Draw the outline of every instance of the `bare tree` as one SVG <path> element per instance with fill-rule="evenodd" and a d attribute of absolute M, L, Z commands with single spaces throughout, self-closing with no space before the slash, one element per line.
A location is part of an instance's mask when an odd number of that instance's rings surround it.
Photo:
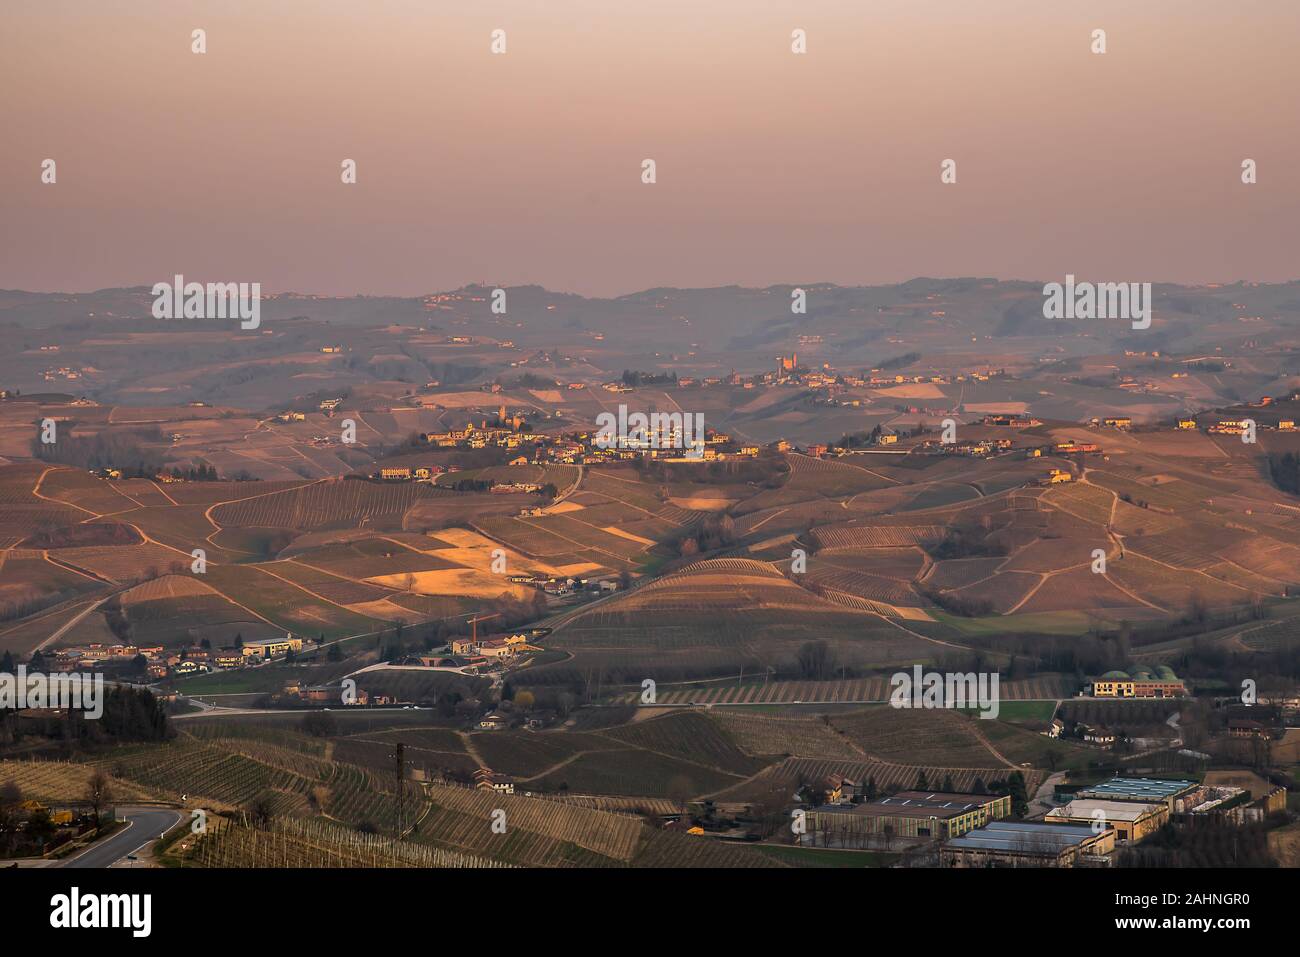
<path fill-rule="evenodd" d="M 91 807 L 96 830 L 100 828 L 102 811 L 110 804 L 113 799 L 109 777 L 101 770 L 97 769 L 90 777 L 85 794 L 85 800 Z"/>

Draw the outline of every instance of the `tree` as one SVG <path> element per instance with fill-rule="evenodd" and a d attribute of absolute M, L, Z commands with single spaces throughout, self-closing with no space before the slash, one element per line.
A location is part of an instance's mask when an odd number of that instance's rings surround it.
<path fill-rule="evenodd" d="M 807 642 L 800 647 L 797 657 L 800 673 L 803 677 L 816 680 L 825 678 L 828 674 L 834 670 L 834 661 L 829 645 L 824 641 L 819 640 Z"/>
<path fill-rule="evenodd" d="M 517 708 L 524 711 L 531 710 L 535 704 L 535 696 L 531 691 L 523 690 L 514 694 L 514 703 Z"/>
<path fill-rule="evenodd" d="M 23 800 L 21 788 L 14 781 L 7 781 L 0 789 L 0 850 L 7 854 L 11 847 L 20 823 L 20 806 Z"/>
<path fill-rule="evenodd" d="M 55 826 L 50 817 L 48 810 L 41 808 L 32 813 L 28 818 L 26 825 L 26 831 L 42 848 L 55 832 Z"/>
<path fill-rule="evenodd" d="M 257 798 L 247 807 L 245 812 L 250 823 L 256 828 L 264 828 L 270 824 L 275 814 L 274 806 L 268 796 L 262 795 Z"/>
<path fill-rule="evenodd" d="M 304 732 L 314 737 L 328 737 L 337 734 L 337 723 L 333 715 L 326 711 L 310 711 L 303 717 L 302 728 Z"/>
<path fill-rule="evenodd" d="M 918 774 L 916 786 L 916 790 L 923 791 L 929 790 L 928 780 L 924 769 L 921 769 Z"/>
<path fill-rule="evenodd" d="M 101 770 L 96 769 L 90 777 L 85 794 L 85 800 L 90 805 L 96 830 L 100 828 L 102 811 L 112 800 L 112 794 L 108 776 Z"/>
<path fill-rule="evenodd" d="M 1004 788 L 1000 793 L 1006 793 L 1010 795 L 1012 800 L 1012 815 L 1018 818 L 1023 818 L 1028 812 L 1029 808 L 1024 777 L 1020 771 L 1015 771 L 1006 780 Z"/>

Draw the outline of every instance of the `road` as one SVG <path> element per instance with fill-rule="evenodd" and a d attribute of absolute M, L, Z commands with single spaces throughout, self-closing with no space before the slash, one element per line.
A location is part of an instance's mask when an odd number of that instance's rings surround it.
<path fill-rule="evenodd" d="M 124 808 L 119 810 L 128 821 L 128 826 L 117 831 L 107 838 L 97 842 L 81 853 L 60 863 L 59 867 L 80 868 L 105 868 L 152 842 L 182 819 L 182 812 L 168 809 L 152 808 Z"/>
<path fill-rule="evenodd" d="M 1066 775 L 1064 771 L 1051 774 L 1038 789 L 1030 800 L 1030 808 L 1027 818 L 1033 820 L 1039 820 L 1058 805 L 1051 799 L 1057 784 L 1065 780 Z"/>
<path fill-rule="evenodd" d="M 34 650 L 42 650 L 59 639 L 88 615 L 112 596 L 106 596 L 91 603 L 70 619 L 48 637 L 38 644 Z"/>

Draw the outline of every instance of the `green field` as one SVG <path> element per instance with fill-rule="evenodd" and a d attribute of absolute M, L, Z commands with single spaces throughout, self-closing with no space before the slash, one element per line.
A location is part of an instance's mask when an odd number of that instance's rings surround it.
<path fill-rule="evenodd" d="M 897 854 L 869 851 L 809 848 L 778 845 L 761 845 L 756 848 L 763 855 L 800 867 L 825 868 L 877 868 L 890 867 L 901 856 Z"/>

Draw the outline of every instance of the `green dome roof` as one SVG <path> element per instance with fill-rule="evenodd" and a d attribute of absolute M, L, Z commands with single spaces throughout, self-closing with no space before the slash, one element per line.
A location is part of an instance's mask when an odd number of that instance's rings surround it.
<path fill-rule="evenodd" d="M 1113 670 L 1102 675 L 1100 680 L 1129 680 L 1130 678 L 1129 674 L 1121 670 Z"/>

